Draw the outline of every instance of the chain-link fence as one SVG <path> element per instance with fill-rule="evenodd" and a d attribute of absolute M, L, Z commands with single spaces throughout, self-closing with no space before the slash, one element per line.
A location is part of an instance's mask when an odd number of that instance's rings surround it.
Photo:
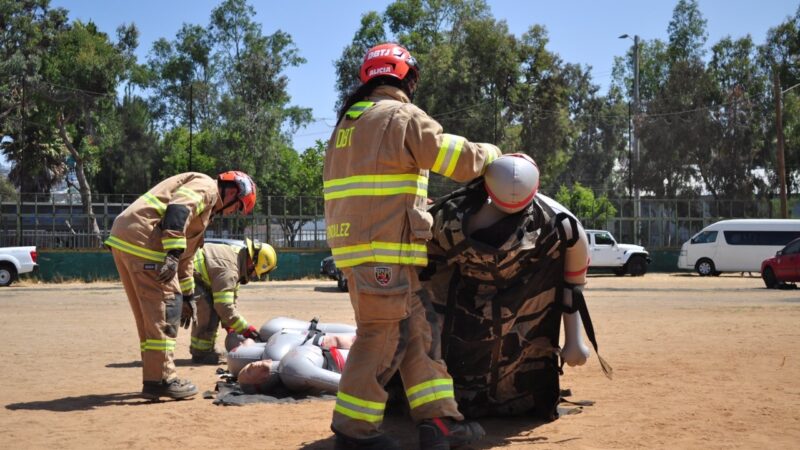
<path fill-rule="evenodd" d="M 79 194 L 21 194 L 15 199 L 0 199 L 0 246 L 33 245 L 42 248 L 71 248 L 80 249 L 99 248 L 101 239 L 107 237 L 115 216 L 140 196 L 136 195 L 94 195 L 92 208 L 99 231 L 99 237 L 93 234 Z M 719 220 L 735 218 L 772 218 L 778 215 L 768 200 L 656 199 L 642 198 L 637 201 L 633 199 L 610 199 L 618 212 L 614 217 L 604 221 L 595 221 L 588 217 L 579 217 L 586 227 L 611 230 L 619 242 L 638 243 L 650 249 L 676 248 L 706 226 Z M 205 233 L 207 237 L 238 239 L 246 237 L 270 243 L 277 248 L 325 248 L 324 204 L 321 198 L 268 196 L 263 200 L 261 212 L 245 217 L 217 217 Z"/>

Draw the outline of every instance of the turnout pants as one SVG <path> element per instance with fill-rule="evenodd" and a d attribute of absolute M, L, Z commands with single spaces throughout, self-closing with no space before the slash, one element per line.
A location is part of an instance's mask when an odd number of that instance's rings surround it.
<path fill-rule="evenodd" d="M 334 430 L 352 438 L 363 439 L 379 435 L 388 395 L 384 387 L 396 371 L 400 372 L 412 419 L 417 422 L 427 418 L 444 417 L 463 420 L 454 399 L 453 382 L 440 355 L 440 331 L 430 302 L 419 297 L 420 285 L 414 266 L 368 264 L 342 270 L 348 281 L 351 302 L 354 309 L 357 326 L 357 337 L 350 351 L 340 382 L 332 423 Z"/>
<path fill-rule="evenodd" d="M 214 307 L 212 293 L 200 283 L 197 283 L 195 287 L 194 298 L 197 308 L 197 323 L 192 325 L 190 351 L 192 355 L 201 355 L 215 352 L 215 345 L 220 322 L 220 318 Z"/>
<path fill-rule="evenodd" d="M 143 369 L 143 381 L 170 381 L 176 377 L 173 355 L 181 313 L 182 303 L 179 294 L 180 290 L 177 277 L 166 286 L 155 280 L 162 264 L 143 259 L 112 248 L 114 260 L 128 298 L 138 331 Z"/>

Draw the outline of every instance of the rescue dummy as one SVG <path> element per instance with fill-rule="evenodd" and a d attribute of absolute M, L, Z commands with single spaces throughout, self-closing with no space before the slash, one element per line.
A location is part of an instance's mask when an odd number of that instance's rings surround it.
<path fill-rule="evenodd" d="M 337 448 L 399 448 L 397 441 L 383 434 L 381 427 L 388 397 L 385 386 L 396 372 L 400 373 L 409 403 L 410 416 L 417 424 L 421 448 L 461 445 L 480 438 L 485 434 L 477 423 L 465 422 L 453 397 L 452 380 L 431 338 L 440 333 L 428 312 L 432 306 L 418 296 L 419 282 L 415 268 L 427 265 L 426 241 L 431 235 L 432 216 L 426 211 L 428 176 L 430 170 L 457 181 L 468 181 L 482 175 L 488 163 L 500 154 L 494 145 L 473 143 L 460 136 L 445 133 L 439 124 L 411 102 L 417 87 L 420 71 L 417 61 L 400 45 L 388 43 L 373 47 L 366 54 L 360 69 L 361 85 L 346 98 L 326 150 L 323 178 L 327 239 L 337 266 L 347 278 L 350 298 L 354 310 L 358 337 L 352 348 L 340 384 L 332 420 Z"/>
<path fill-rule="evenodd" d="M 177 376 L 173 359 L 173 352 L 180 322 L 188 323 L 196 319 L 196 310 L 191 296 L 193 287 L 193 258 L 196 250 L 202 245 L 204 232 L 214 216 L 218 214 L 226 215 L 240 211 L 247 215 L 256 204 L 256 188 L 251 178 L 242 172 L 233 171 L 220 174 L 216 180 L 204 174 L 191 172 L 173 176 L 161 182 L 140 197 L 117 216 L 105 244 L 110 247 L 136 322 L 142 361 L 143 396 L 153 399 L 164 397 L 178 399 L 196 396 L 197 388 L 188 380 L 181 380 Z"/>
<path fill-rule="evenodd" d="M 560 397 L 559 375 L 562 368 L 558 358 L 570 365 L 583 365 L 590 354 L 580 335 L 584 324 L 592 345 L 597 345 L 582 293 L 589 261 L 587 237 L 573 215 L 555 201 L 537 193 L 539 182 L 538 168 L 530 157 L 520 154 L 508 154 L 496 159 L 488 168 L 483 178 L 436 201 L 430 210 L 434 217 L 433 238 L 429 244 L 430 265 L 420 274 L 426 294 L 432 298 L 442 326 L 442 354 L 454 379 L 456 399 L 462 412 L 469 417 L 528 414 L 543 420 L 555 420 Z M 565 346 L 560 350 L 559 341 L 562 314 L 565 328 Z M 603 369 L 609 375 L 611 368 L 600 358 Z"/>
<path fill-rule="evenodd" d="M 277 268 L 277 254 L 270 244 L 262 243 L 255 244 L 249 239 L 245 239 L 245 246 L 241 247 L 224 244 L 210 243 L 197 250 L 194 260 L 195 300 L 197 304 L 197 322 L 192 324 L 191 342 L 190 350 L 193 362 L 203 364 L 219 364 L 219 355 L 215 348 L 219 324 L 247 338 L 261 340 L 258 331 L 238 312 L 237 305 L 239 286 L 248 283 L 251 278 L 260 278 Z"/>
<path fill-rule="evenodd" d="M 277 318 L 261 327 L 268 339 L 263 343 L 257 343 L 250 339 L 245 340 L 228 352 L 228 371 L 238 378 L 239 383 L 245 393 L 278 394 L 283 392 L 309 394 L 336 393 L 341 375 L 350 348 L 355 338 L 355 327 L 343 324 L 324 324 L 317 321 L 292 323 L 293 319 Z M 278 323 L 284 325 L 299 325 L 295 328 L 284 328 L 277 330 L 270 328 Z M 322 330 L 337 330 L 336 334 Z"/>

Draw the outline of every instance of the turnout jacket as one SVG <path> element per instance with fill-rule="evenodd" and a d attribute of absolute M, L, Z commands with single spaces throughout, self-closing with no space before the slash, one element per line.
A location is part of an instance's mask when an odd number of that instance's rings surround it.
<path fill-rule="evenodd" d="M 213 309 L 219 316 L 221 321 L 225 327 L 234 329 L 237 333 L 241 333 L 247 329 L 249 325 L 245 318 L 238 313 L 236 303 L 241 276 L 240 249 L 224 244 L 209 243 L 196 251 L 193 263 L 195 282 L 200 284 L 210 292 L 213 300 Z"/>
<path fill-rule="evenodd" d="M 327 239 L 338 267 L 351 267 L 367 263 L 380 263 L 425 266 L 427 262 L 426 240 L 431 238 L 432 217 L 426 210 L 429 170 L 460 182 L 468 181 L 482 175 L 487 165 L 502 153 L 494 145 L 473 143 L 460 136 L 444 133 L 441 125 L 412 103 L 400 88 L 384 85 L 376 88 L 366 100 L 353 104 L 333 131 L 326 152 L 323 178 Z"/>
<path fill-rule="evenodd" d="M 106 245 L 146 260 L 163 263 L 169 250 L 179 250 L 183 252 L 180 258 L 178 274 L 182 292 L 189 293 L 194 290 L 192 261 L 196 250 L 202 246 L 204 233 L 212 218 L 213 213 L 222 207 L 217 181 L 204 174 L 191 172 L 176 175 L 162 181 L 131 204 L 114 220 L 109 238 L 105 241 Z"/>

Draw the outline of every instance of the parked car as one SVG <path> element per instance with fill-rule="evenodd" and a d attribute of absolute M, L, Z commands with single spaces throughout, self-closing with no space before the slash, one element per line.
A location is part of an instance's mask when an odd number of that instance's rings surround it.
<path fill-rule="evenodd" d="M 35 246 L 28 246 L 24 247 L 4 247 L 0 248 L 0 286 L 7 286 L 17 279 L 20 274 L 33 272 L 38 269 L 37 260 L 37 251 Z"/>
<path fill-rule="evenodd" d="M 800 281 L 800 237 L 793 240 L 780 250 L 776 252 L 775 256 L 764 260 L 761 264 L 761 275 L 767 288 L 778 288 L 784 283 Z"/>
<path fill-rule="evenodd" d="M 328 256 L 321 261 L 320 268 L 320 274 L 321 274 L 337 281 L 337 285 L 340 290 L 344 292 L 348 291 L 348 286 L 346 277 L 344 277 L 342 271 L 336 267 L 335 262 L 333 256 Z"/>
<path fill-rule="evenodd" d="M 643 247 L 638 245 L 617 243 L 614 237 L 608 230 L 586 230 L 589 243 L 590 268 L 610 268 L 616 276 L 622 276 L 627 273 L 633 276 L 643 276 L 647 271 L 650 261 L 649 252 Z"/>
<path fill-rule="evenodd" d="M 706 227 L 682 245 L 678 261 L 678 269 L 695 269 L 700 276 L 717 276 L 723 272 L 757 272 L 761 267 L 761 262 L 783 248 L 788 242 L 800 236 L 800 220 L 792 219 L 736 219 L 720 221 Z"/>

